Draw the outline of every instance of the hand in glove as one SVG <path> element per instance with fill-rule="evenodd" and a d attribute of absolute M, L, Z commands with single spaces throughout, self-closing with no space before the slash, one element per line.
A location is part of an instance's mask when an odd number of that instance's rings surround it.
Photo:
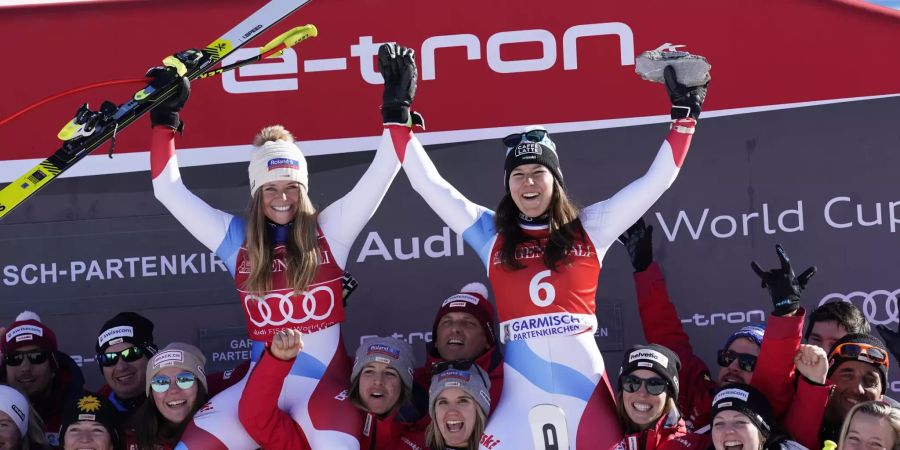
<path fill-rule="evenodd" d="M 625 232 L 618 239 L 626 248 L 636 273 L 644 271 L 650 264 L 653 260 L 652 247 L 652 236 L 653 226 L 647 226 L 642 217 Z"/>
<path fill-rule="evenodd" d="M 887 348 L 894 360 L 900 360 L 898 358 L 900 354 L 900 329 L 896 332 L 892 330 L 886 325 L 876 325 L 876 328 L 883 339 Z"/>
<path fill-rule="evenodd" d="M 697 120 L 700 114 L 702 105 L 705 99 L 709 82 L 701 86 L 690 87 L 680 84 L 677 80 L 675 71 L 672 66 L 667 66 L 664 70 L 665 85 L 672 104 L 671 113 L 671 119 L 680 119 L 689 117 Z"/>
<path fill-rule="evenodd" d="M 383 123 L 406 125 L 410 125 L 410 115 L 409 110 L 415 96 L 417 79 L 417 69 L 414 57 L 414 50 L 400 46 L 394 43 L 380 45 L 378 55 L 379 68 L 384 79 L 384 85 L 382 111 Z"/>
<path fill-rule="evenodd" d="M 779 244 L 775 248 L 782 266 L 778 269 L 764 271 L 755 261 L 751 262 L 751 266 L 754 271 L 762 280 L 762 287 L 768 288 L 774 307 L 773 314 L 777 316 L 792 315 L 800 308 L 800 297 L 809 280 L 815 273 L 817 269 L 813 266 L 807 269 L 800 276 L 795 276 L 789 260 L 783 249 Z"/>
<path fill-rule="evenodd" d="M 152 126 L 165 126 L 180 131 L 183 126 L 178 113 L 182 109 L 190 94 L 190 82 L 184 75 L 198 64 L 203 56 L 202 52 L 191 49 L 176 54 L 163 60 L 165 65 L 151 68 L 144 76 L 153 80 L 149 84 L 155 89 L 162 89 L 173 83 L 177 83 L 176 91 L 166 99 L 154 107 L 150 112 L 150 118 Z"/>

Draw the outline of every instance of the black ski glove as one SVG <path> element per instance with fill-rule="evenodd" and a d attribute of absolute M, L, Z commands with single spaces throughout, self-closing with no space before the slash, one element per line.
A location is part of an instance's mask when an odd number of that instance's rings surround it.
<path fill-rule="evenodd" d="M 163 62 L 167 65 L 150 68 L 144 76 L 153 80 L 149 84 L 155 89 L 163 89 L 174 83 L 178 83 L 176 91 L 164 101 L 153 108 L 150 112 L 151 126 L 165 126 L 180 131 L 184 128 L 180 119 L 179 113 L 190 95 L 190 82 L 184 75 L 199 63 L 203 56 L 202 52 L 193 49 L 189 49 L 174 55 Z"/>
<path fill-rule="evenodd" d="M 665 85 L 672 104 L 671 113 L 671 119 L 680 119 L 690 117 L 696 120 L 699 116 L 701 111 L 701 106 L 705 99 L 709 82 L 701 86 L 690 87 L 680 84 L 677 80 L 675 71 L 672 66 L 666 66 L 664 70 Z"/>
<path fill-rule="evenodd" d="M 755 261 L 751 262 L 751 266 L 754 271 L 762 280 L 761 286 L 768 289 L 774 306 L 773 315 L 778 316 L 784 316 L 796 312 L 800 306 L 800 297 L 808 282 L 817 270 L 815 266 L 810 267 L 797 277 L 791 266 L 789 259 L 780 245 L 776 245 L 776 251 L 782 266 L 778 269 L 764 271 Z"/>
<path fill-rule="evenodd" d="M 876 328 L 883 339 L 888 350 L 895 361 L 900 361 L 898 355 L 900 355 L 900 332 L 895 332 L 885 325 L 876 325 Z"/>
<path fill-rule="evenodd" d="M 409 110 L 415 96 L 417 79 L 417 69 L 414 57 L 414 50 L 400 46 L 394 43 L 380 45 L 378 55 L 379 68 L 384 79 L 384 85 L 382 110 L 383 124 L 393 124 L 410 125 L 410 114 Z"/>
<path fill-rule="evenodd" d="M 647 226 L 642 217 L 625 232 L 618 239 L 625 247 L 631 259 L 631 261 L 636 273 L 644 271 L 650 264 L 653 260 L 652 245 L 652 236 L 653 226 Z"/>

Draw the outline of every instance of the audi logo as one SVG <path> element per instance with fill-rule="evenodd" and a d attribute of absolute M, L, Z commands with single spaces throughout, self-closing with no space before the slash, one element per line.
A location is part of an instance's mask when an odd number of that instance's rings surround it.
<path fill-rule="evenodd" d="M 885 325 L 900 321 L 900 310 L 898 310 L 898 295 L 900 295 L 900 289 L 892 291 L 882 290 L 876 290 L 870 293 L 859 291 L 855 291 L 847 294 L 837 293 L 832 293 L 823 297 L 819 304 L 819 306 L 831 301 L 842 301 L 853 304 L 860 309 L 871 324 L 878 325 Z M 883 311 L 879 306 L 884 305 Z"/>
<path fill-rule="evenodd" d="M 244 304 L 249 320 L 258 327 L 271 326 L 281 326 L 287 324 L 301 324 L 311 321 L 321 321 L 329 317 L 335 305 L 335 294 L 328 286 L 319 286 L 297 295 L 292 295 L 289 290 L 284 293 L 270 293 L 261 298 L 255 295 L 249 294 L 244 297 Z M 328 305 L 327 311 L 316 313 L 321 310 L 319 300 Z M 296 308 L 301 315 L 295 316 Z"/>

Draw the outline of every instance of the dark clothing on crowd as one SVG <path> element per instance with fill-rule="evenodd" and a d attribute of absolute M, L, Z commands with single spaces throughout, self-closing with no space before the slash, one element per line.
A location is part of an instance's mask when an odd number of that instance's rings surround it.
<path fill-rule="evenodd" d="M 44 431 L 51 448 L 60 448 L 60 432 L 63 406 L 77 397 L 82 393 L 85 380 L 80 368 L 70 356 L 60 351 L 54 351 L 55 367 L 55 375 L 51 384 L 49 393 L 38 398 L 29 398 L 32 407 L 44 423 Z M 5 365 L 0 372 L 3 384 L 8 384 Z"/>
<path fill-rule="evenodd" d="M 705 450 L 711 447 L 711 441 L 708 434 L 704 435 L 689 432 L 681 415 L 677 408 L 673 408 L 669 413 L 661 417 L 654 426 L 640 432 L 626 434 L 622 441 L 613 450 Z"/>
<path fill-rule="evenodd" d="M 239 416 L 242 424 L 249 435 L 263 448 L 305 450 L 312 450 L 303 430 L 290 415 L 279 409 L 277 403 L 285 378 L 290 372 L 295 360 L 281 360 L 266 352 L 251 373 L 239 404 Z M 424 448 L 424 437 L 421 431 L 413 430 L 407 425 L 396 421 L 396 410 L 383 418 L 360 410 L 360 433 L 356 436 L 359 440 L 361 449 L 372 450 L 416 450 Z"/>
<path fill-rule="evenodd" d="M 412 399 L 400 409 L 398 416 L 400 421 L 416 425 L 416 429 L 424 429 L 431 421 L 429 414 L 429 393 L 432 377 L 431 369 L 433 364 L 447 361 L 438 356 L 437 349 L 430 342 L 425 365 L 416 369 L 414 373 L 414 381 L 412 389 Z M 474 361 L 489 376 L 491 404 L 493 408 L 497 406 L 502 391 L 503 381 L 503 358 L 498 346 L 494 346 Z"/>
<path fill-rule="evenodd" d="M 120 423 L 126 423 L 134 413 L 143 403 L 147 397 L 143 395 L 130 399 L 120 399 L 108 384 L 106 384 L 98 390 L 98 394 L 110 402 L 120 414 Z"/>

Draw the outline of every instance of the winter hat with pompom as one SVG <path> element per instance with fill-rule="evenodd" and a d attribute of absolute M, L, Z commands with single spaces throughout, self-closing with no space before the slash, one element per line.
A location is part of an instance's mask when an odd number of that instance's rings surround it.
<path fill-rule="evenodd" d="M 487 300 L 488 294 L 488 289 L 483 283 L 477 282 L 473 282 L 464 286 L 459 292 L 444 300 L 436 315 L 433 326 L 432 336 L 436 337 L 438 325 L 444 315 L 454 312 L 461 312 L 470 314 L 476 318 L 483 325 L 487 343 L 493 347 L 496 343 L 494 328 L 495 320 L 495 311 L 493 305 Z"/>
<path fill-rule="evenodd" d="M 54 351 L 58 351 L 57 340 L 54 332 L 42 323 L 40 318 L 36 313 L 29 311 L 24 311 L 16 317 L 14 322 L 7 326 L 0 349 L 4 353 L 8 353 L 27 346 L 36 346 L 40 349 Z"/>

